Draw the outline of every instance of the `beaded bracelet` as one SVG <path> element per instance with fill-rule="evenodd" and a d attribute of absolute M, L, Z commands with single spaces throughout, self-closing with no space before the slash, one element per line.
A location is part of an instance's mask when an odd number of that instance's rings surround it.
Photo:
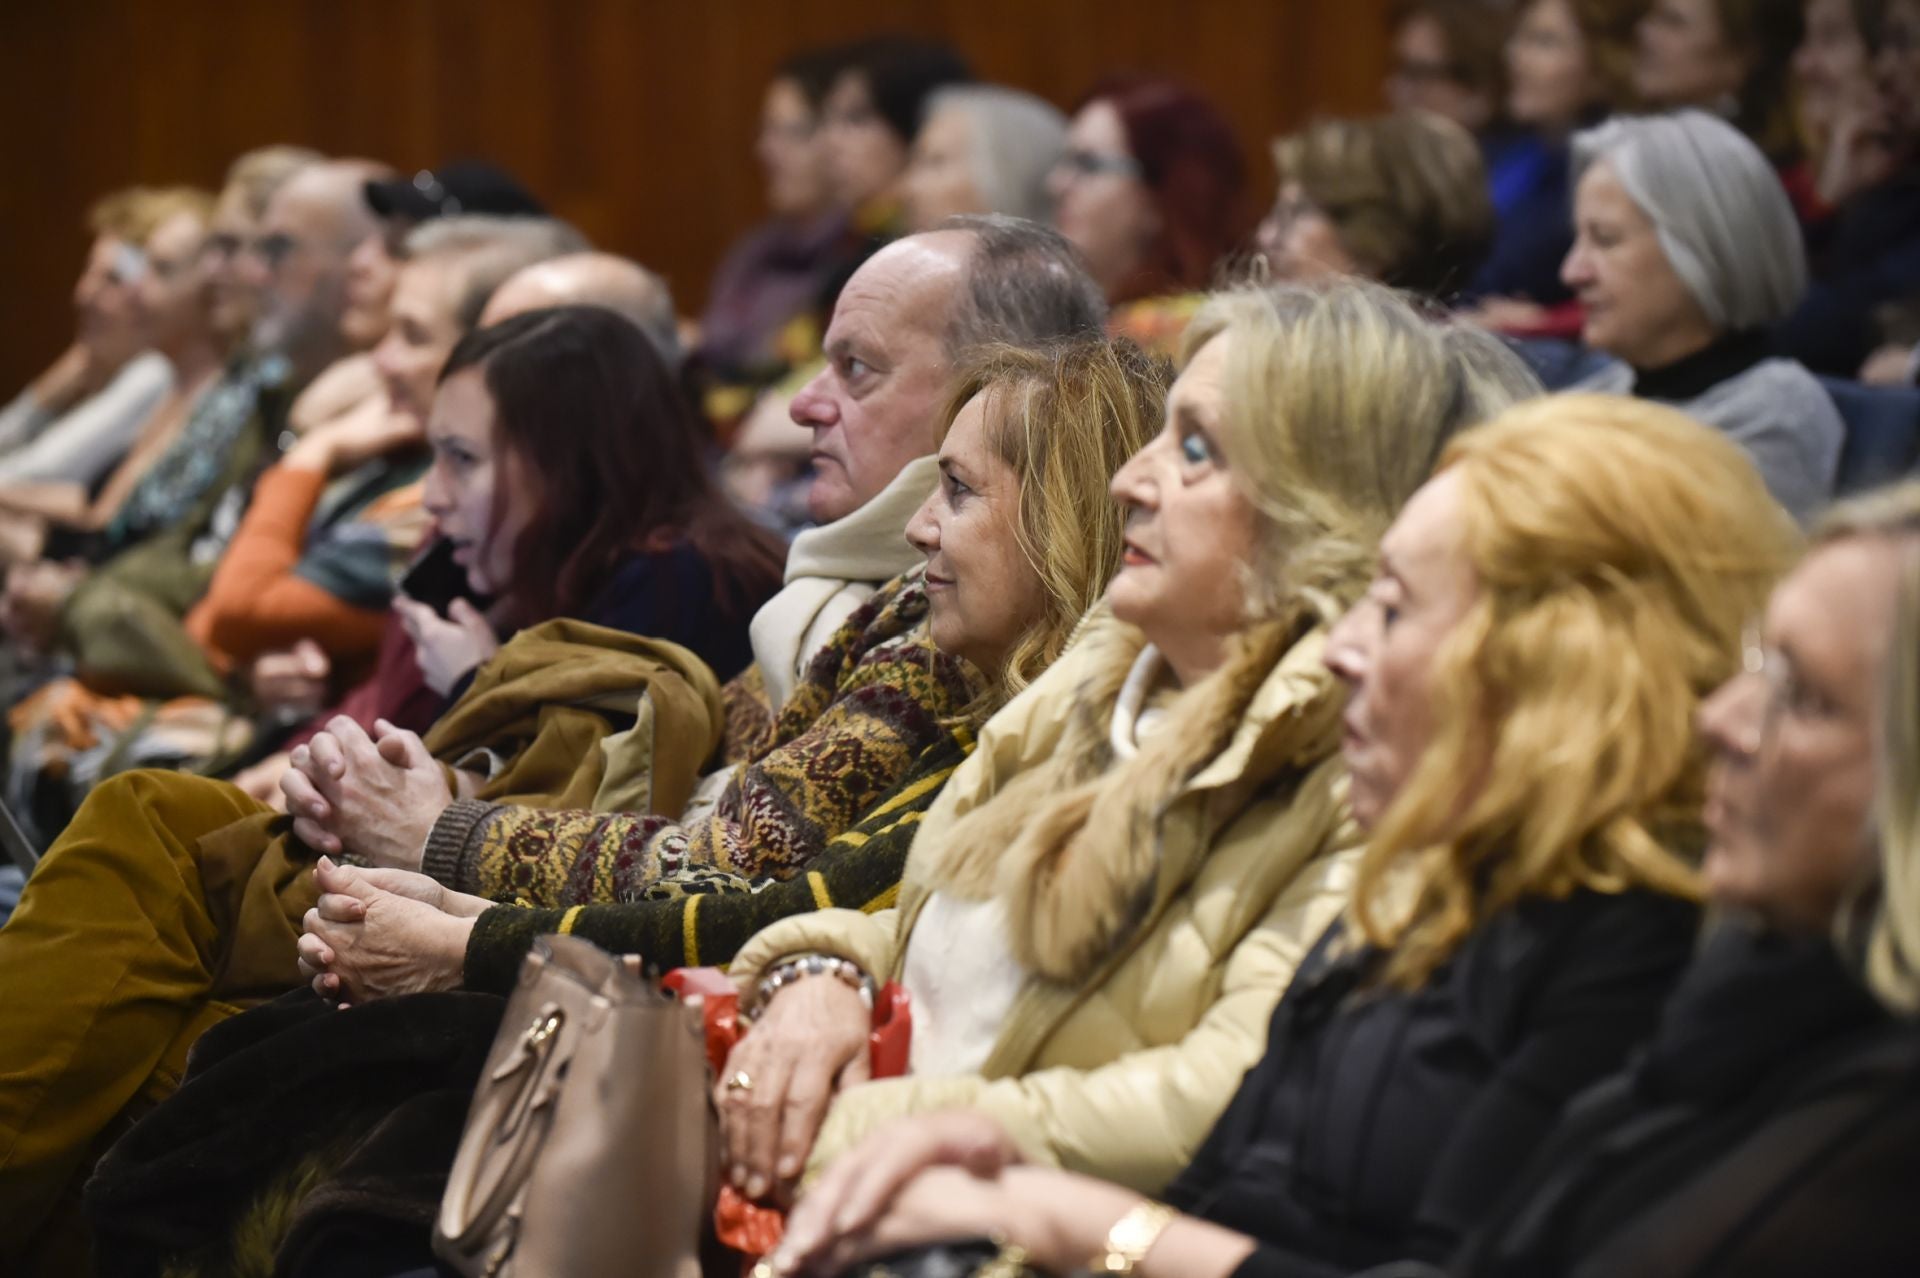
<path fill-rule="evenodd" d="M 782 988 L 808 976 L 831 975 L 853 988 L 860 996 L 869 1014 L 875 1006 L 876 985 L 872 978 L 854 962 L 840 957 L 815 953 L 798 956 L 779 962 L 763 976 L 756 986 L 750 1010 L 750 1017 L 757 1017 Z"/>

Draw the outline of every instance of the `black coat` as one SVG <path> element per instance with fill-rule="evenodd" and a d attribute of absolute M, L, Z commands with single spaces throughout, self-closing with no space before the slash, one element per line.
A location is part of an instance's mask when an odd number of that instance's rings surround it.
<path fill-rule="evenodd" d="M 1443 1262 L 1500 1197 L 1570 1097 L 1609 1073 L 1647 1036 L 1692 950 L 1699 914 L 1689 903 L 1644 892 L 1609 895 L 1581 891 L 1562 901 L 1532 900 L 1504 912 L 1476 931 L 1424 987 L 1412 992 L 1368 985 L 1380 955 L 1340 943 L 1338 926 L 1319 942 L 1275 1012 L 1267 1049 L 1197 1156 L 1168 1192 L 1174 1206 L 1253 1236 L 1262 1245 L 1238 1272 L 1243 1275 L 1336 1275 L 1407 1257 Z"/>
<path fill-rule="evenodd" d="M 1480 1278 L 1633 1274 L 1637 1278 L 1758 1278 L 1830 1274 L 1853 1278 L 1920 1274 L 1920 1031 L 1890 1018 L 1866 995 L 1824 940 L 1790 941 L 1729 927 L 1714 938 L 1677 992 L 1648 1051 L 1630 1068 L 1579 1098 L 1510 1198 L 1456 1264 L 1455 1273 Z"/>

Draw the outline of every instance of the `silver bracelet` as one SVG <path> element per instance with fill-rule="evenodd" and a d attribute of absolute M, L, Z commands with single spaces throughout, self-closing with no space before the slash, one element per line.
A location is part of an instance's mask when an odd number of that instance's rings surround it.
<path fill-rule="evenodd" d="M 837 956 L 812 953 L 790 958 L 775 965 L 757 983 L 749 1010 L 749 1018 L 758 1016 L 781 989 L 809 976 L 831 975 L 853 988 L 859 995 L 868 1012 L 872 1011 L 875 1003 L 876 985 L 872 978 L 854 962 Z"/>

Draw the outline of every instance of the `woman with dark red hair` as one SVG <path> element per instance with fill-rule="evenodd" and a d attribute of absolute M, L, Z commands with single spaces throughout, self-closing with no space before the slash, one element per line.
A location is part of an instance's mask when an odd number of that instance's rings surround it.
<path fill-rule="evenodd" d="M 1070 124 L 1067 148 L 1048 181 L 1057 225 L 1086 257 L 1089 269 L 1114 306 L 1108 328 L 1164 353 L 1170 353 L 1224 258 L 1240 247 L 1250 224 L 1244 213 L 1245 168 L 1238 142 L 1229 123 L 1212 103 L 1181 84 L 1162 78 L 1126 76 L 1105 79 L 1085 98 Z"/>

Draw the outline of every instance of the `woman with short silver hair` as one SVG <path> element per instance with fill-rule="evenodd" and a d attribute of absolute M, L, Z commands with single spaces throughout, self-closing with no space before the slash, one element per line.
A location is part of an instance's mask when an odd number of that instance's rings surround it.
<path fill-rule="evenodd" d="M 925 121 L 916 139 L 903 190 L 908 224 L 912 231 L 930 230 L 946 217 L 960 214 L 1001 213 L 1050 224 L 1051 201 L 1044 184 L 1066 146 L 1066 118 L 1056 107 L 1031 94 L 1002 86 L 968 84 L 941 89 L 930 98 Z"/>
<path fill-rule="evenodd" d="M 1804 523 L 1832 492 L 1844 428 L 1830 397 L 1802 365 L 1772 356 L 1767 331 L 1792 311 L 1806 289 L 1807 271 L 1798 224 L 1773 168 L 1755 145 L 1731 125 L 1701 111 L 1685 111 L 1666 116 L 1616 119 L 1575 137 L 1575 242 L 1561 273 L 1583 305 L 1585 343 L 1622 361 L 1589 378 L 1584 387 L 1668 402 L 1719 429 L 1748 451 L 1777 500 Z"/>

